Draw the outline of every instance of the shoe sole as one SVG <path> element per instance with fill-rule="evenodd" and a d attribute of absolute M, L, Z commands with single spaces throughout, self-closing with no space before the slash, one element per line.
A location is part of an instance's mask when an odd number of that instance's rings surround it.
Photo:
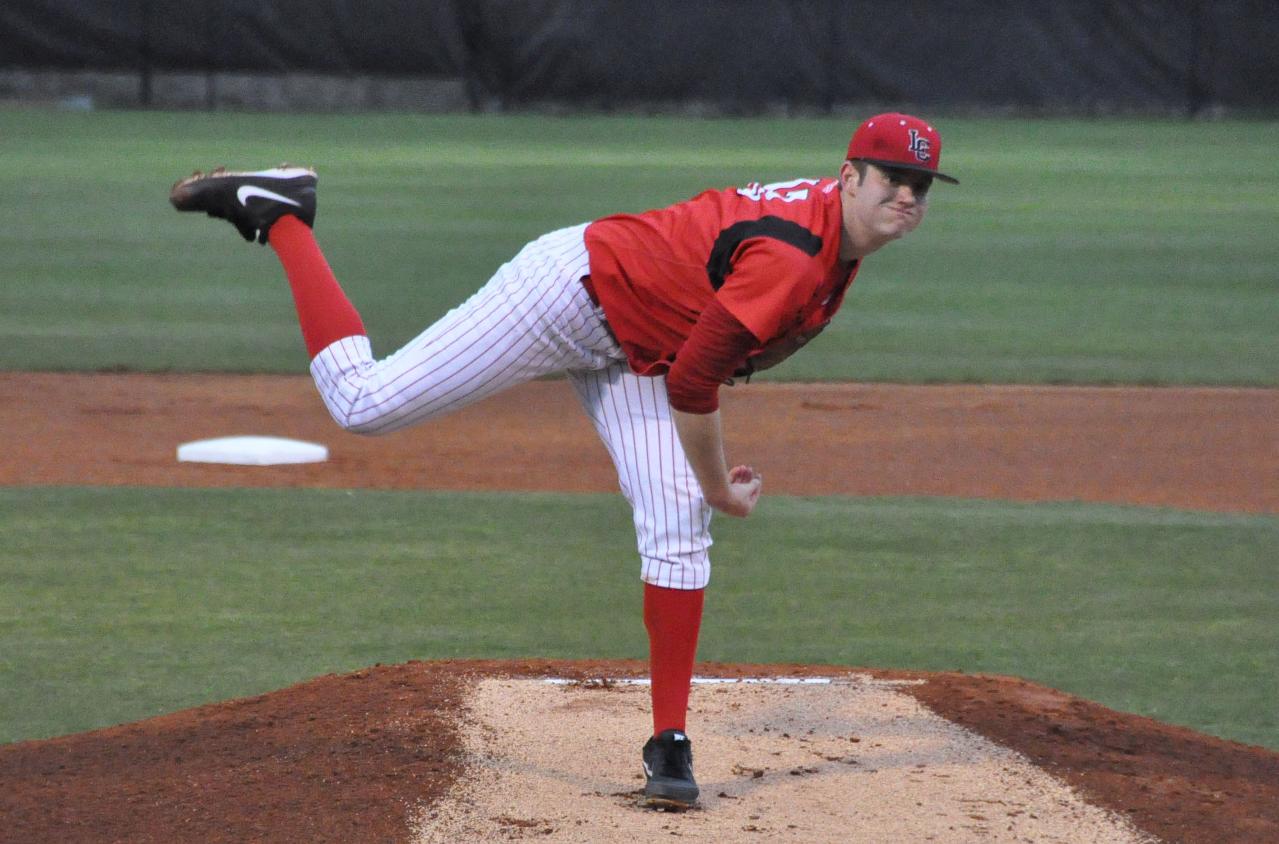
<path fill-rule="evenodd" d="M 687 802 L 671 798 L 657 797 L 647 797 L 646 795 L 641 804 L 643 807 L 664 811 L 681 812 L 690 810 L 696 807 L 696 802 Z"/>
<path fill-rule="evenodd" d="M 644 804 L 651 807 L 679 810 L 693 808 L 701 791 L 695 786 L 691 787 L 681 784 L 649 782 L 646 786 L 644 797 Z"/>

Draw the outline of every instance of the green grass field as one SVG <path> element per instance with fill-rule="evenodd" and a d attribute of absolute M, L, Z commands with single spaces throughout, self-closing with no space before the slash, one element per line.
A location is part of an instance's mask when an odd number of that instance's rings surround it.
<path fill-rule="evenodd" d="M 0 109 L 0 369 L 107 369 L 305 372 L 306 361 L 285 283 L 270 251 L 242 243 L 228 225 L 171 212 L 167 186 L 196 167 L 313 163 L 322 172 L 319 237 L 382 352 L 388 352 L 469 293 L 529 238 L 557 226 L 676 201 L 705 187 L 832 173 L 851 127 L 846 121 L 99 113 L 95 115 Z M 642 657 L 644 648 L 630 519 L 619 496 L 471 495 L 306 491 L 0 488 L 0 742 L 46 736 L 143 717 L 377 663 L 451 656 Z M 1219 735 L 1279 748 L 1278 519 L 1115 507 L 928 500 L 769 497 L 750 521 L 720 520 L 701 658 L 726 661 L 795 661 L 1008 673 Z M 945 163 L 965 184 L 937 187 L 930 217 L 918 233 L 869 260 L 835 326 L 774 376 L 798 379 L 1276 385 L 1279 381 L 1279 171 L 1272 163 L 1279 123 L 944 119 Z"/>
<path fill-rule="evenodd" d="M 633 657 L 646 655 L 629 512 L 618 496 L 463 494 L 274 490 L 37 489 L 0 490 L 0 582 L 0 741 L 51 735 L 149 716 L 209 701 L 267 691 L 316 675 L 414 659 L 479 656 Z M 1273 623 L 1279 612 L 1273 567 L 1279 519 L 1081 505 L 1026 505 L 968 501 L 774 497 L 751 520 L 719 522 L 715 587 L 710 591 L 700 657 L 715 661 L 800 662 L 1004 673 L 1026 677 L 1124 709 L 1279 749 L 1279 656 Z"/>
<path fill-rule="evenodd" d="M 286 159 L 316 165 L 322 176 L 318 234 L 331 262 L 365 318 L 377 348 L 391 351 L 476 288 L 525 242 L 544 231 L 611 213 L 665 205 L 709 187 L 834 173 L 851 126 L 843 120 L 708 120 L 462 116 L 310 116 L 135 113 L 74 114 L 0 110 L 0 336 L 0 368 L 300 371 L 306 367 L 286 286 L 270 251 L 241 242 L 227 224 L 174 214 L 165 200 L 170 183 L 199 166 L 269 166 Z M 937 185 L 929 218 L 914 236 L 870 258 L 833 329 L 778 373 L 784 378 L 920 381 L 1279 384 L 1279 169 L 1273 166 L 1279 123 L 983 120 L 943 120 L 946 168 L 961 176 L 962 186 Z"/>

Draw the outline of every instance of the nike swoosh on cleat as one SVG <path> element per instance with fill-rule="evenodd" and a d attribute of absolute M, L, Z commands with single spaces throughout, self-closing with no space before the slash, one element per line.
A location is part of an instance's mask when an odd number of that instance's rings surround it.
<path fill-rule="evenodd" d="M 646 774 L 650 779 L 653 775 L 652 770 L 646 762 L 642 762 L 643 767 Z"/>
<path fill-rule="evenodd" d="M 242 185 L 237 191 L 236 195 L 241 204 L 247 207 L 247 199 L 257 197 L 285 203 L 297 207 L 301 207 L 300 203 L 294 200 L 269 190 L 253 185 Z"/>

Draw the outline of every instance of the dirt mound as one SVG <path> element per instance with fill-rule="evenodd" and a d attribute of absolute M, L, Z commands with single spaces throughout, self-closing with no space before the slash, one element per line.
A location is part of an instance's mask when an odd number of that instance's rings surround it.
<path fill-rule="evenodd" d="M 466 697 L 485 678 L 558 676 L 583 680 L 644 675 L 642 663 L 529 661 L 521 662 L 451 661 L 376 667 L 350 675 L 322 677 L 269 695 L 206 706 L 133 724 L 49 740 L 0 746 L 0 840 L 8 842 L 80 842 L 409 841 L 413 819 L 448 794 L 464 762 L 461 718 Z M 872 671 L 827 667 L 702 665 L 703 676 L 872 676 L 881 680 L 926 682 L 899 686 L 938 715 L 1016 751 L 1077 790 L 1088 802 L 1128 817 L 1138 829 L 1170 842 L 1255 842 L 1279 840 L 1279 753 L 1220 740 L 1119 712 L 1027 682 L 988 676 Z M 634 739 L 619 736 L 617 748 L 602 747 L 599 752 L 634 757 Z M 511 834 L 532 833 L 516 824 Z"/>

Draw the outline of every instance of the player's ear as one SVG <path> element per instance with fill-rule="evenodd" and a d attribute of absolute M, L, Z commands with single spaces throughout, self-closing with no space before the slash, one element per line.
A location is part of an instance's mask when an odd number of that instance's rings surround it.
<path fill-rule="evenodd" d="M 858 170 L 852 161 L 845 161 L 841 167 L 839 176 L 841 192 L 853 195 L 856 193 L 856 189 L 860 182 L 860 175 Z"/>

